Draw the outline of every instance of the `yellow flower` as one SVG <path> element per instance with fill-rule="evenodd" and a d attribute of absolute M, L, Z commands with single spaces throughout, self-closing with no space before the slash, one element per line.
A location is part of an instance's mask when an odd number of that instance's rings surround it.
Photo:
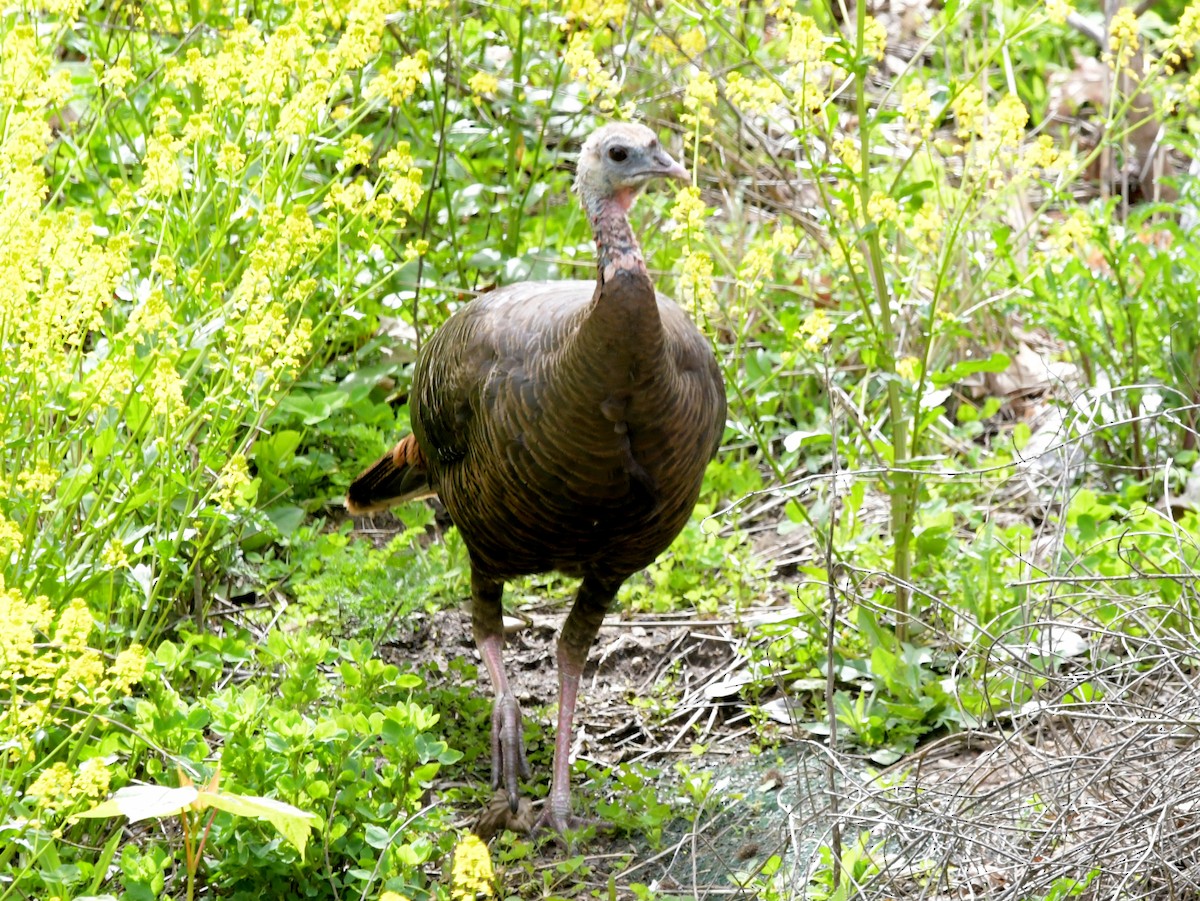
<path fill-rule="evenodd" d="M 766 241 L 755 243 L 743 256 L 739 269 L 739 281 L 749 291 L 757 290 L 760 284 L 774 269 L 776 255 L 791 256 L 800 244 L 799 236 L 794 228 L 775 223 Z"/>
<path fill-rule="evenodd" d="M 1029 118 L 1027 109 L 1016 95 L 1010 93 L 1001 98 L 994 108 L 991 118 L 994 123 L 995 129 L 991 137 L 999 145 L 1015 146 L 1020 143 L 1024 135 L 1024 130 Z"/>
<path fill-rule="evenodd" d="M 38 658 L 35 643 L 37 633 L 45 633 L 54 615 L 45 596 L 28 602 L 16 589 L 5 589 L 0 579 L 0 681 L 8 683 L 24 676 L 26 664 Z M 48 655 L 40 655 L 40 659 L 45 660 Z"/>
<path fill-rule="evenodd" d="M 143 162 L 144 168 L 142 186 L 152 193 L 160 194 L 168 196 L 174 194 L 182 184 L 183 174 L 179 164 L 178 155 L 183 146 L 183 142 L 169 136 L 155 135 L 148 140 Z"/>
<path fill-rule="evenodd" d="M 45 463 L 39 463 L 34 469 L 25 471 L 18 476 L 17 483 L 19 489 L 25 493 L 40 496 L 49 491 L 58 481 L 58 473 Z"/>
<path fill-rule="evenodd" d="M 697 129 L 707 128 L 716 124 L 710 109 L 717 103 L 717 87 L 711 76 L 705 70 L 698 70 L 691 77 L 685 89 L 683 104 L 685 112 L 680 116 L 683 122 Z"/>
<path fill-rule="evenodd" d="M 0 513 L 0 558 L 5 557 L 15 551 L 19 550 L 23 544 L 24 539 L 22 531 L 17 524 Z"/>
<path fill-rule="evenodd" d="M 276 355 L 274 363 L 280 375 L 291 376 L 297 373 L 308 356 L 311 346 L 312 322 L 306 318 L 301 318 L 288 332 Z M 315 288 L 315 281 L 309 280 L 298 287 L 310 294 Z"/>
<path fill-rule="evenodd" d="M 176 277 L 177 269 L 176 263 L 173 257 L 158 253 L 151 262 L 150 271 L 154 274 L 161 276 L 163 281 L 169 283 L 174 281 Z"/>
<path fill-rule="evenodd" d="M 1185 58 L 1193 58 L 1195 45 L 1200 42 L 1200 2 L 1193 1 L 1182 13 L 1171 34 L 1170 42 Z"/>
<path fill-rule="evenodd" d="M 88 385 L 95 390 L 100 403 L 115 406 L 124 405 L 133 389 L 134 377 L 127 359 L 109 359 L 100 364 L 88 380 Z"/>
<path fill-rule="evenodd" d="M 688 186 L 677 190 L 674 204 L 671 210 L 671 221 L 668 226 L 668 233 L 674 238 L 687 237 L 702 232 L 708 209 L 701 197 L 699 187 Z"/>
<path fill-rule="evenodd" d="M 64 649 L 70 651 L 78 651 L 86 647 L 95 625 L 93 617 L 85 601 L 75 597 L 60 614 L 55 632 L 55 642 Z"/>
<path fill-rule="evenodd" d="M 390 180 L 388 187 L 387 194 L 405 213 L 410 213 L 414 210 L 424 194 L 424 190 L 421 181 L 421 170 L 415 166 L 408 169 L 403 175 L 393 176 Z"/>
<path fill-rule="evenodd" d="M 812 311 L 800 325 L 800 333 L 808 336 L 803 345 L 806 350 L 814 353 L 820 350 L 833 334 L 835 326 L 823 309 L 817 308 Z"/>
<path fill-rule="evenodd" d="M 88 798 L 97 799 L 107 794 L 111 777 L 111 773 L 107 765 L 102 758 L 94 757 L 85 761 L 79 766 L 75 778 L 74 788 Z"/>
<path fill-rule="evenodd" d="M 147 662 L 147 657 L 145 648 L 139 644 L 134 644 L 118 653 L 108 672 L 108 689 L 122 695 L 128 694 L 132 686 L 140 683 L 145 673 Z"/>
<path fill-rule="evenodd" d="M 743 76 L 736 70 L 727 75 L 726 88 L 726 95 L 731 103 L 743 111 L 766 114 L 772 112 L 785 101 L 785 94 L 779 84 L 771 78 L 750 79 Z"/>
<path fill-rule="evenodd" d="M 403 141 L 398 143 L 379 160 L 379 167 L 384 174 L 407 173 L 414 168 L 414 159 L 411 153 L 409 144 Z"/>
<path fill-rule="evenodd" d="M 1064 162 L 1058 151 L 1054 146 L 1052 137 L 1048 135 L 1039 135 L 1037 140 L 1026 147 L 1023 161 L 1024 167 L 1031 170 L 1036 169 L 1050 170 L 1060 168 Z"/>
<path fill-rule="evenodd" d="M 703 53 L 707 46 L 707 38 L 703 29 L 698 26 L 679 35 L 678 41 L 680 50 L 689 57 L 696 57 Z"/>
<path fill-rule="evenodd" d="M 1070 216 L 1062 220 L 1052 232 L 1049 239 L 1050 246 L 1061 254 L 1075 254 L 1081 246 L 1086 245 L 1092 237 L 1092 228 L 1091 224 L 1081 210 L 1074 210 Z"/>
<path fill-rule="evenodd" d="M 55 763 L 43 770 L 25 792 L 26 797 L 36 799 L 36 806 L 40 809 L 52 810 L 64 805 L 71 794 L 74 786 L 74 777 L 65 763 Z"/>
<path fill-rule="evenodd" d="M 922 82 L 913 81 L 908 83 L 901 95 L 900 102 L 901 113 L 909 129 L 927 139 L 932 135 L 934 120 L 932 113 L 932 96 Z"/>
<path fill-rule="evenodd" d="M 162 287 L 155 287 L 147 294 L 146 298 L 131 314 L 125 326 L 125 332 L 132 337 L 155 334 L 172 323 L 172 312 L 166 300 Z"/>
<path fill-rule="evenodd" d="M 739 283 L 749 291 L 756 291 L 767 273 L 771 271 L 774 261 L 774 254 L 770 248 L 760 244 L 755 244 L 744 254 L 739 267 Z"/>
<path fill-rule="evenodd" d="M 982 92 L 976 85 L 968 84 L 961 89 L 951 102 L 951 107 L 958 125 L 956 132 L 959 138 L 965 140 L 977 131 L 983 120 L 984 109 Z"/>
<path fill-rule="evenodd" d="M 500 85 L 499 79 L 492 73 L 480 70 L 474 73 L 468 80 L 468 88 L 474 97 L 481 98 L 487 95 L 494 95 Z"/>
<path fill-rule="evenodd" d="M 384 891 L 379 897 L 379 901 L 411 901 L 407 897 L 392 891 Z"/>
<path fill-rule="evenodd" d="M 186 415 L 189 411 L 182 394 L 184 383 L 171 359 L 162 355 L 157 355 L 154 366 L 144 387 L 146 399 L 150 405 L 153 414 L 171 420 L 175 420 Z"/>
<path fill-rule="evenodd" d="M 655 33 L 649 39 L 647 45 L 648 49 L 654 54 L 668 58 L 674 61 L 679 59 L 676 42 L 666 35 L 661 33 Z"/>
<path fill-rule="evenodd" d="M 834 140 L 832 148 L 835 155 L 847 169 L 854 173 L 860 172 L 862 168 L 862 161 L 858 143 L 849 138 L 843 137 Z"/>
<path fill-rule="evenodd" d="M 572 36 L 563 61 L 571 73 L 572 78 L 582 83 L 588 95 L 593 98 L 600 98 L 602 109 L 611 109 L 614 104 L 616 81 L 604 68 L 592 49 L 590 37 L 583 32 L 576 32 Z"/>
<path fill-rule="evenodd" d="M 313 124 L 323 116 L 328 104 L 330 84 L 324 80 L 316 79 L 305 83 L 281 108 L 274 136 L 278 140 L 286 140 L 306 134 Z M 368 86 L 368 96 L 373 87 L 378 87 L 379 77 Z"/>
<path fill-rule="evenodd" d="M 1139 35 L 1136 11 L 1128 6 L 1121 6 L 1111 20 L 1109 32 L 1109 54 L 1106 54 L 1105 59 L 1115 71 L 1125 71 L 1129 69 L 1130 62 L 1139 49 Z"/>
<path fill-rule="evenodd" d="M 364 179 L 356 178 L 348 183 L 338 182 L 331 183 L 326 195 L 326 202 L 330 207 L 338 210 L 351 217 L 366 213 L 371 199 L 370 189 Z"/>
<path fill-rule="evenodd" d="M 896 373 L 910 383 L 915 383 L 918 379 L 920 372 L 920 362 L 915 356 L 908 356 L 901 359 L 896 362 Z"/>
<path fill-rule="evenodd" d="M 809 76 L 802 81 L 794 100 L 797 107 L 810 113 L 817 113 L 824 105 L 827 99 L 825 90 L 814 76 Z"/>
<path fill-rule="evenodd" d="M 105 668 L 101 654 L 93 648 L 85 648 L 72 652 L 66 659 L 66 669 L 59 676 L 54 688 L 54 698 L 64 699 L 69 697 L 79 703 L 85 703 L 92 699 L 94 691 L 102 686 Z"/>
<path fill-rule="evenodd" d="M 382 0 L 361 0 L 354 3 L 346 21 L 344 30 L 335 51 L 335 56 L 348 69 L 360 68 L 378 53 L 382 36 L 390 6 Z"/>
<path fill-rule="evenodd" d="M 74 20 L 86 4 L 86 0 L 39 0 L 37 7 L 53 15 L 58 15 L 68 20 Z"/>
<path fill-rule="evenodd" d="M 932 254 L 937 252 L 941 246 L 944 238 L 945 220 L 941 210 L 932 204 L 925 204 L 914 214 L 912 224 L 907 232 L 915 247 L 921 253 Z"/>
<path fill-rule="evenodd" d="M 136 77 L 131 69 L 124 63 L 115 63 L 106 67 L 100 80 L 101 84 L 111 90 L 116 97 L 121 98 L 125 97 L 125 88 L 136 80 Z"/>
<path fill-rule="evenodd" d="M 893 222 L 899 217 L 899 207 L 897 202 L 887 194 L 876 192 L 869 198 L 867 206 L 867 215 L 869 220 L 873 222 Z"/>
<path fill-rule="evenodd" d="M 216 157 L 218 170 L 226 176 L 231 176 L 241 172 L 246 165 L 246 156 L 238 145 L 229 141 L 225 141 L 218 152 Z"/>
<path fill-rule="evenodd" d="M 356 133 L 350 133 L 343 138 L 341 144 L 343 152 L 342 168 L 351 168 L 367 165 L 370 161 L 374 148 L 373 144 L 370 139 L 363 135 Z"/>
<path fill-rule="evenodd" d="M 1046 6 L 1046 13 L 1048 20 L 1057 25 L 1061 25 L 1065 23 L 1069 15 L 1074 11 L 1072 2 L 1069 0 L 1045 0 Z"/>
<path fill-rule="evenodd" d="M 679 294 L 681 299 L 691 302 L 697 306 L 704 306 L 715 298 L 715 291 L 713 287 L 713 276 L 714 268 L 711 256 L 705 251 L 692 250 L 684 256 L 682 270 L 679 280 Z"/>
<path fill-rule="evenodd" d="M 888 37 L 886 28 L 878 19 L 868 14 L 865 18 L 864 35 L 864 52 L 868 55 L 872 56 L 878 61 L 882 61 L 885 55 Z"/>
<path fill-rule="evenodd" d="M 487 846 L 475 835 L 468 833 L 455 847 L 452 871 L 451 898 L 455 901 L 474 901 L 481 896 L 488 898 L 494 897 L 492 864 Z"/>
<path fill-rule="evenodd" d="M 606 25 L 611 22 L 619 26 L 624 21 L 628 8 L 627 0 L 569 0 L 566 9 L 568 18 L 576 20 L 586 25 Z"/>
<path fill-rule="evenodd" d="M 803 15 L 791 18 L 788 48 L 786 54 L 788 60 L 791 64 L 812 66 L 824 59 L 826 40 L 815 19 L 811 16 Z"/>
<path fill-rule="evenodd" d="M 428 52 L 419 49 L 415 54 L 403 59 L 394 66 L 381 70 L 369 84 L 366 93 L 368 99 L 383 97 L 393 106 L 400 106 L 411 96 L 427 74 L 428 60 Z"/>
<path fill-rule="evenodd" d="M 254 502 L 255 487 L 249 473 L 246 458 L 242 453 L 232 455 L 218 476 L 213 498 L 216 503 L 225 509 L 236 509 L 250 506 Z"/>
<path fill-rule="evenodd" d="M 105 547 L 101 554 L 101 561 L 104 566 L 111 569 L 118 569 L 128 566 L 128 557 L 123 542 L 117 538 L 113 538 Z"/>

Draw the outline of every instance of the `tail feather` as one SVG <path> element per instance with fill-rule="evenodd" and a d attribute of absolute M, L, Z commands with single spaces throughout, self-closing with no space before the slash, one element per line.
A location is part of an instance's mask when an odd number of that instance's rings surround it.
<path fill-rule="evenodd" d="M 430 483 L 428 469 L 422 452 L 413 435 L 407 435 L 392 449 L 360 474 L 350 486 L 346 499 L 346 507 L 352 514 L 359 515 L 381 511 L 395 505 L 420 498 L 433 496 L 437 493 Z"/>

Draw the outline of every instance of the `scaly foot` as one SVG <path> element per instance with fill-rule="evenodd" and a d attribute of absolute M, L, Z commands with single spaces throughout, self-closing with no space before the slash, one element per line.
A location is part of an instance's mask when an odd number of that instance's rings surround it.
<path fill-rule="evenodd" d="M 510 810 L 514 815 L 518 809 L 519 797 L 518 778 L 529 778 L 530 772 L 525 749 L 521 709 L 516 699 L 510 692 L 496 698 L 492 712 L 491 748 L 492 754 L 492 789 L 503 787 L 506 793 Z"/>
<path fill-rule="evenodd" d="M 577 817 L 570 812 L 569 800 L 557 804 L 548 799 L 530 834 L 552 833 L 560 841 L 564 840 L 567 833 L 593 827 L 597 832 L 604 833 L 615 831 L 613 825 L 607 821 L 597 818 Z"/>

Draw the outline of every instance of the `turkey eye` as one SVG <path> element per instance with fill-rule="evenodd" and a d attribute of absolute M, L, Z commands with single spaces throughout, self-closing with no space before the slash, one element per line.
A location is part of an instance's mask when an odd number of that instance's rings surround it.
<path fill-rule="evenodd" d="M 608 151 L 608 155 L 611 160 L 618 163 L 624 162 L 627 158 L 628 155 L 626 150 L 621 147 L 613 147 Z"/>

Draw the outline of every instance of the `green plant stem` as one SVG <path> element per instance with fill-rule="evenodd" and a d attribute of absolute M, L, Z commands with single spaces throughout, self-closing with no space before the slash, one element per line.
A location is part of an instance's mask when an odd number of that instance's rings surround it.
<path fill-rule="evenodd" d="M 903 642 L 906 638 L 911 574 L 911 541 L 916 498 L 916 483 L 911 472 L 903 471 L 907 456 L 909 422 L 904 412 L 896 368 L 896 314 L 887 282 L 885 264 L 877 226 L 868 222 L 865 239 L 867 259 L 876 302 L 880 311 L 877 348 L 880 366 L 887 380 L 886 389 L 893 468 L 890 484 L 891 506 L 890 514 L 893 545 L 893 559 L 895 631 L 897 642 Z M 860 130 L 860 155 L 862 168 L 859 181 L 860 204 L 865 217 L 871 195 L 870 150 L 872 123 L 869 115 L 866 86 L 865 41 L 866 5 L 860 2 L 856 8 L 856 55 L 858 66 L 855 75 L 855 98 Z"/>

